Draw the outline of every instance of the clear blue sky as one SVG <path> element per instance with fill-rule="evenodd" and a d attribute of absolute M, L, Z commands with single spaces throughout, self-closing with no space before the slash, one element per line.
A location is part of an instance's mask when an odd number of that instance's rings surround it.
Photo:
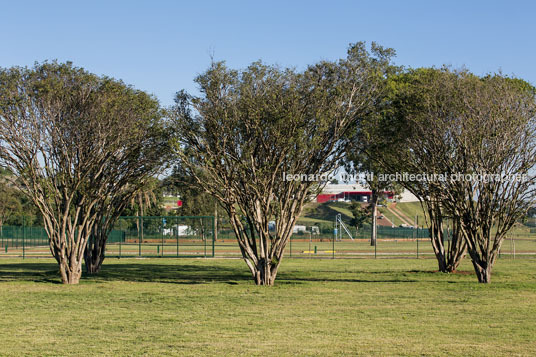
<path fill-rule="evenodd" d="M 0 0 L 0 66 L 27 65 L 47 59 L 70 60 L 94 73 L 112 76 L 154 94 L 166 105 L 171 104 L 176 91 L 183 88 L 195 92 L 193 78 L 208 66 L 212 52 L 217 60 L 226 60 L 231 67 L 243 67 L 255 60 L 302 68 L 307 64 L 323 59 L 336 59 L 344 56 L 348 43 L 359 41 L 376 41 L 397 51 L 396 64 L 415 67 L 448 64 L 458 67 L 464 65 L 478 74 L 500 70 L 507 74 L 514 74 L 536 85 L 536 6 L 534 1 L 370 1 L 113 1 L 46 1 Z"/>

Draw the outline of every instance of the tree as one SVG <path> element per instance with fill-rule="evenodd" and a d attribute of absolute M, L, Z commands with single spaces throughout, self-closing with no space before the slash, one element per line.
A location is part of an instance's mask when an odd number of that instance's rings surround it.
<path fill-rule="evenodd" d="M 386 173 L 387 168 L 382 163 L 382 158 L 395 154 L 399 147 L 396 139 L 398 135 L 393 126 L 384 126 L 386 112 L 388 112 L 391 101 L 390 94 L 389 79 L 394 76 L 400 71 L 400 67 L 391 65 L 385 68 L 385 80 L 381 82 L 380 94 L 374 104 L 374 109 L 365 116 L 360 118 L 356 132 L 346 153 L 345 167 L 346 171 L 355 174 L 364 174 L 361 180 L 364 185 L 369 187 L 371 191 L 371 197 L 369 203 L 371 215 L 371 246 L 376 245 L 377 235 L 377 206 L 381 195 L 385 192 L 391 192 L 396 195 L 402 191 L 402 187 L 398 182 L 391 180 L 380 180 L 380 175 Z"/>
<path fill-rule="evenodd" d="M 430 234 L 432 247 L 438 263 L 438 271 L 443 272 L 453 272 L 458 267 L 466 252 L 466 245 L 459 229 L 459 220 L 451 216 L 452 228 L 451 240 L 444 239 L 446 214 L 441 198 L 436 187 L 426 179 L 406 179 L 411 175 L 418 177 L 424 173 L 432 175 L 443 172 L 436 164 L 449 145 L 435 129 L 434 117 L 429 117 L 422 105 L 427 99 L 423 89 L 422 78 L 435 73 L 434 69 L 410 70 L 399 72 L 389 77 L 387 86 L 388 90 L 377 116 L 372 117 L 373 121 L 366 121 L 360 132 L 365 152 L 379 169 L 375 176 L 383 175 L 384 183 L 392 181 L 414 194 L 421 202 Z M 413 121 L 408 119 L 419 114 L 422 118 L 418 131 Z M 390 180 L 390 176 L 397 174 L 401 175 Z M 404 173 L 408 177 L 401 177 Z"/>
<path fill-rule="evenodd" d="M 11 176 L 8 170 L 0 169 L 0 230 L 5 221 L 11 216 L 22 211 L 22 205 L 19 199 L 18 195 L 18 191 L 15 187 Z"/>
<path fill-rule="evenodd" d="M 350 225 L 355 226 L 356 230 L 357 231 L 364 226 L 364 223 L 369 222 L 371 219 L 371 211 L 365 208 L 363 208 L 361 204 L 357 202 L 353 202 L 350 206 L 350 210 L 353 216 L 353 217 L 350 221 Z"/>
<path fill-rule="evenodd" d="M 107 234 L 122 211 L 145 177 L 153 173 L 165 156 L 167 141 L 163 135 L 160 109 L 157 101 L 146 94 L 107 77 L 98 77 L 72 65 L 54 62 L 37 64 L 32 69 L 16 67 L 0 70 L 0 162 L 18 177 L 18 181 L 42 214 L 45 229 L 49 238 L 51 253 L 58 262 L 63 283 L 78 284 L 81 274 L 82 259 L 85 251 L 86 265 L 90 270 L 97 269 L 102 262 Z"/>
<path fill-rule="evenodd" d="M 144 237 L 144 218 L 146 209 L 150 208 L 158 203 L 158 199 L 155 193 L 159 185 L 158 179 L 150 177 L 146 181 L 131 198 L 129 204 L 131 209 L 134 210 L 134 215 L 139 218 L 135 220 L 139 238 L 143 243 Z"/>
<path fill-rule="evenodd" d="M 163 185 L 166 190 L 179 193 L 183 205 L 176 211 L 177 215 L 184 216 L 210 216 L 217 212 L 220 214 L 226 214 L 215 198 L 200 188 L 196 187 L 194 179 L 185 172 L 181 170 L 181 168 L 176 166 L 170 175 L 163 180 Z M 198 176 L 203 175 L 199 171 Z"/>
<path fill-rule="evenodd" d="M 486 283 L 490 282 L 492 268 L 505 235 L 536 201 L 533 170 L 536 163 L 536 118 L 535 89 L 524 81 L 499 74 L 491 75 L 482 78 L 474 75 L 465 70 L 455 71 L 445 68 L 441 70 L 423 70 L 417 78 L 417 87 L 413 86 L 412 93 L 417 95 L 419 104 L 405 115 L 407 125 L 413 129 L 409 141 L 412 154 L 421 168 L 430 173 L 443 173 L 445 178 L 427 180 L 428 191 L 436 210 L 440 210 L 452 217 L 456 231 L 466 244 L 479 282 Z"/>
<path fill-rule="evenodd" d="M 163 184 L 166 189 L 173 192 L 178 192 L 183 205 L 173 212 L 179 216 L 214 216 L 214 238 L 217 239 L 218 235 L 218 228 L 223 226 L 222 218 L 226 215 L 225 211 L 218 201 L 214 197 L 195 185 L 193 177 L 190 176 L 179 167 L 175 166 L 171 175 L 164 180 Z M 205 238 L 207 223 L 206 218 L 199 217 L 197 221 L 201 236 Z M 203 173 L 200 172 L 198 174 L 200 178 Z"/>
<path fill-rule="evenodd" d="M 368 141 L 360 135 L 364 132 L 362 127 L 360 133 L 354 143 L 358 142 L 358 148 L 354 145 L 347 151 L 346 160 L 347 171 L 354 172 L 356 175 L 358 172 L 365 173 L 363 180 L 362 178 L 363 183 L 371 189 L 371 198 L 369 202 L 371 217 L 371 236 L 370 245 L 375 247 L 377 238 L 377 208 L 379 200 L 385 192 L 390 192 L 397 196 L 402 191 L 402 187 L 398 182 L 389 180 L 380 180 L 380 175 L 384 174 L 381 164 L 375 158 L 383 154 L 380 152 L 374 152 L 378 149 L 373 145 L 367 145 Z M 391 146 L 388 150 L 395 150 Z"/>
<path fill-rule="evenodd" d="M 305 203 L 321 187 L 316 180 L 320 174 L 328 174 L 340 165 L 347 143 L 346 138 L 358 118 L 370 110 L 378 92 L 378 82 L 382 77 L 382 69 L 388 65 L 392 52 L 373 44 L 371 56 L 362 42 L 349 47 L 348 57 L 337 62 L 322 62 L 310 66 L 303 72 L 270 66 L 257 62 L 242 71 L 230 70 L 221 62 L 213 63 L 210 68 L 196 79 L 202 95 L 196 98 L 182 91 L 177 94 L 173 117 L 180 134 L 177 145 L 178 164 L 193 178 L 194 184 L 216 198 L 225 209 L 235 234 L 244 259 L 257 285 L 273 285 L 295 222 Z M 275 231 L 268 230 L 270 220 L 275 220 Z"/>

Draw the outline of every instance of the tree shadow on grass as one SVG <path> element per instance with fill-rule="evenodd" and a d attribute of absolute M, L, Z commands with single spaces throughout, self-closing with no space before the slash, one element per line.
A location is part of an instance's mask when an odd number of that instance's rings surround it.
<path fill-rule="evenodd" d="M 58 266 L 55 261 L 32 263 L 15 263 L 3 264 L 0 260 L 0 282 L 17 281 L 28 281 L 54 283 L 61 283 Z"/>
<path fill-rule="evenodd" d="M 84 279 L 98 281 L 119 281 L 142 282 L 153 282 L 183 284 L 203 284 L 215 282 L 234 284 L 240 281 L 252 280 L 245 266 L 244 269 L 227 267 L 219 265 L 204 265 L 179 264 L 118 264 L 111 263 L 105 264 L 97 275 L 84 275 Z"/>
<path fill-rule="evenodd" d="M 412 279 L 401 278 L 377 279 L 343 278 L 326 278 L 318 277 L 320 278 L 308 277 L 280 277 L 281 280 L 296 282 L 330 282 L 353 283 L 414 283 L 421 282 L 420 280 Z"/>
<path fill-rule="evenodd" d="M 345 272 L 334 270 L 321 270 L 314 272 L 316 276 L 308 272 L 305 274 L 297 275 L 293 272 L 287 273 L 282 273 L 278 275 L 278 279 L 289 281 L 304 282 L 337 282 L 360 283 L 412 283 L 435 282 L 445 282 L 445 279 L 454 275 L 474 275 L 473 271 L 461 271 L 453 273 L 443 273 L 436 270 L 382 270 L 372 271 L 360 270 L 352 272 Z M 323 277 L 327 273 L 340 275 L 335 277 Z M 459 281 L 446 281 L 448 283 L 456 283 Z M 414 278 L 420 276 L 426 279 Z M 429 279 L 434 277 L 438 279 Z M 352 275 L 356 277 L 354 279 Z"/>
<path fill-rule="evenodd" d="M 98 274 L 94 275 L 83 274 L 82 283 L 93 283 L 114 281 L 137 282 L 148 282 L 178 284 L 191 284 L 224 283 L 234 285 L 243 282 L 253 282 L 246 266 L 241 264 L 236 264 L 236 267 L 223 266 L 214 260 L 214 264 L 183 264 L 180 260 L 171 264 L 167 262 L 162 264 L 146 263 L 119 263 L 112 260 L 107 260 Z M 293 271 L 287 272 L 282 270 L 279 274 L 275 284 L 299 284 L 309 282 L 377 283 L 413 283 L 424 282 L 415 276 L 421 275 L 430 277 L 434 275 L 443 281 L 444 273 L 424 270 L 392 271 L 387 270 L 346 272 L 336 271 L 297 272 Z M 46 261 L 2 264 L 0 260 L 0 282 L 15 281 L 28 281 L 48 283 L 61 283 L 58 266 L 55 261 Z M 427 279 L 423 281 L 431 281 Z"/>
<path fill-rule="evenodd" d="M 214 282 L 236 284 L 241 281 L 252 280 L 246 269 L 236 269 L 219 265 L 211 266 L 207 265 L 177 264 L 156 264 L 134 263 L 126 264 L 109 262 L 104 264 L 100 272 L 94 275 L 82 274 L 81 282 L 125 281 L 130 282 L 149 282 L 183 284 L 202 284 Z M 61 283 L 58 266 L 52 262 L 26 263 L 0 264 L 0 282 L 15 281 L 27 281 L 53 283 Z"/>

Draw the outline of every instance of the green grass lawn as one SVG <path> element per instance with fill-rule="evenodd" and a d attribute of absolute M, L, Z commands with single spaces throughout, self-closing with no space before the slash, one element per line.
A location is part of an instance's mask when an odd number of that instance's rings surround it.
<path fill-rule="evenodd" d="M 426 226 L 426 222 L 423 210 L 419 202 L 405 202 L 396 204 L 396 209 L 405 214 L 412 224 L 414 224 L 415 218 L 417 215 L 418 221 L 419 226 Z"/>
<path fill-rule="evenodd" d="M 299 224 L 313 225 L 318 223 L 333 224 L 335 217 L 338 213 L 342 213 L 342 218 L 347 224 L 353 216 L 350 209 L 350 203 L 342 202 L 329 202 L 320 204 L 313 202 L 314 203 L 309 203 L 304 207 L 304 211 L 298 221 Z M 425 223 L 422 209 L 418 202 L 412 202 L 408 203 L 398 203 L 397 208 L 409 217 L 415 218 L 415 214 L 419 214 L 419 224 L 421 227 Z M 404 222 L 394 215 L 385 207 L 378 207 L 378 212 L 386 217 L 397 226 L 406 222 Z"/>
<path fill-rule="evenodd" d="M 397 227 L 405 222 L 401 220 L 388 210 L 387 207 L 383 206 L 384 207 L 378 207 L 378 213 L 384 216 L 393 223 L 395 227 Z"/>
<path fill-rule="evenodd" d="M 466 258 L 458 274 L 435 273 L 435 259 L 288 259 L 283 261 L 275 287 L 257 287 L 251 282 L 244 263 L 237 259 L 112 259 L 108 258 L 99 277 L 83 277 L 79 286 L 60 285 L 56 265 L 52 259 L 0 259 L 1 342 L 0 355 L 36 355 L 40 356 L 77 355 L 129 356 L 134 355 L 359 355 L 536 355 L 536 259 L 499 259 L 490 285 L 479 285 Z"/>

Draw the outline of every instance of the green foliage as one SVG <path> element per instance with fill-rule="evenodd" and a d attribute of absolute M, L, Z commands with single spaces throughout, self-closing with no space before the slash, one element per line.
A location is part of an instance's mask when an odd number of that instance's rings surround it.
<path fill-rule="evenodd" d="M 181 216 L 214 216 L 215 210 L 217 210 L 218 216 L 225 216 L 226 213 L 219 203 L 213 196 L 196 186 L 193 177 L 187 174 L 179 166 L 175 166 L 170 176 L 166 177 L 162 183 L 162 189 L 168 192 L 178 194 L 182 202 L 182 207 L 172 211 L 173 214 Z"/>
<path fill-rule="evenodd" d="M 40 214 L 36 206 L 31 200 L 16 184 L 16 177 L 8 170 L 4 169 L 0 169 L 0 226 L 4 224 L 9 225 L 33 225 L 40 222 Z"/>
<path fill-rule="evenodd" d="M 42 215 L 51 243 L 51 250 L 57 259 L 66 282 L 76 282 L 79 275 L 82 254 L 92 251 L 94 247 L 97 255 L 103 254 L 104 241 L 115 221 L 148 177 L 156 174 L 169 156 L 168 131 L 163 120 L 163 113 L 156 99 L 117 80 L 92 74 L 69 63 L 54 62 L 35 63 L 33 68 L 14 67 L 0 71 L 0 165 L 9 169 L 17 178 L 16 182 L 19 189 L 30 196 Z"/>
<path fill-rule="evenodd" d="M 371 223 L 372 212 L 369 207 L 365 208 L 358 202 L 354 202 L 349 206 L 353 216 L 349 224 L 357 229 L 362 228 L 365 223 Z"/>
<path fill-rule="evenodd" d="M 500 73 L 479 77 L 464 69 L 456 71 L 444 66 L 440 69 L 424 69 L 410 70 L 393 79 L 392 118 L 408 128 L 400 135 L 404 137 L 403 149 L 391 158 L 400 170 L 413 173 L 446 174 L 446 179 L 418 180 L 403 183 L 407 188 L 424 201 L 430 221 L 438 228 L 442 225 L 442 216 L 452 216 L 458 232 L 463 231 L 463 244 L 467 243 L 468 251 L 481 282 L 489 282 L 491 268 L 505 236 L 536 201 L 534 167 L 536 163 L 536 105 L 533 86 L 521 80 L 504 76 Z M 511 179 L 506 175 L 517 175 L 520 179 Z M 472 175 L 476 175 L 474 179 L 466 179 Z M 463 175 L 464 179 L 454 175 Z"/>
<path fill-rule="evenodd" d="M 274 276 L 278 267 L 258 269 L 258 265 L 271 262 L 273 257 L 281 257 L 292 231 L 292 227 L 304 204 L 322 187 L 315 181 L 286 180 L 283 175 L 291 174 L 314 176 L 329 173 L 339 167 L 344 157 L 349 138 L 355 130 L 357 120 L 374 109 L 374 103 L 380 95 L 382 79 L 394 53 L 373 43 L 369 52 L 363 42 L 349 45 L 346 58 L 334 62 L 324 61 L 308 66 L 304 71 L 267 65 L 259 61 L 240 71 L 228 68 L 224 62 L 214 62 L 208 70 L 196 78 L 201 96 L 194 97 L 183 91 L 177 93 L 176 104 L 170 112 L 179 134 L 175 146 L 182 175 L 192 177 L 188 184 L 208 193 L 224 207 L 235 230 L 245 260 L 254 278 L 259 277 L 255 270 Z M 271 220 L 275 220 L 276 228 L 273 232 L 267 228 Z M 269 285 L 274 281 L 268 276 Z"/>

